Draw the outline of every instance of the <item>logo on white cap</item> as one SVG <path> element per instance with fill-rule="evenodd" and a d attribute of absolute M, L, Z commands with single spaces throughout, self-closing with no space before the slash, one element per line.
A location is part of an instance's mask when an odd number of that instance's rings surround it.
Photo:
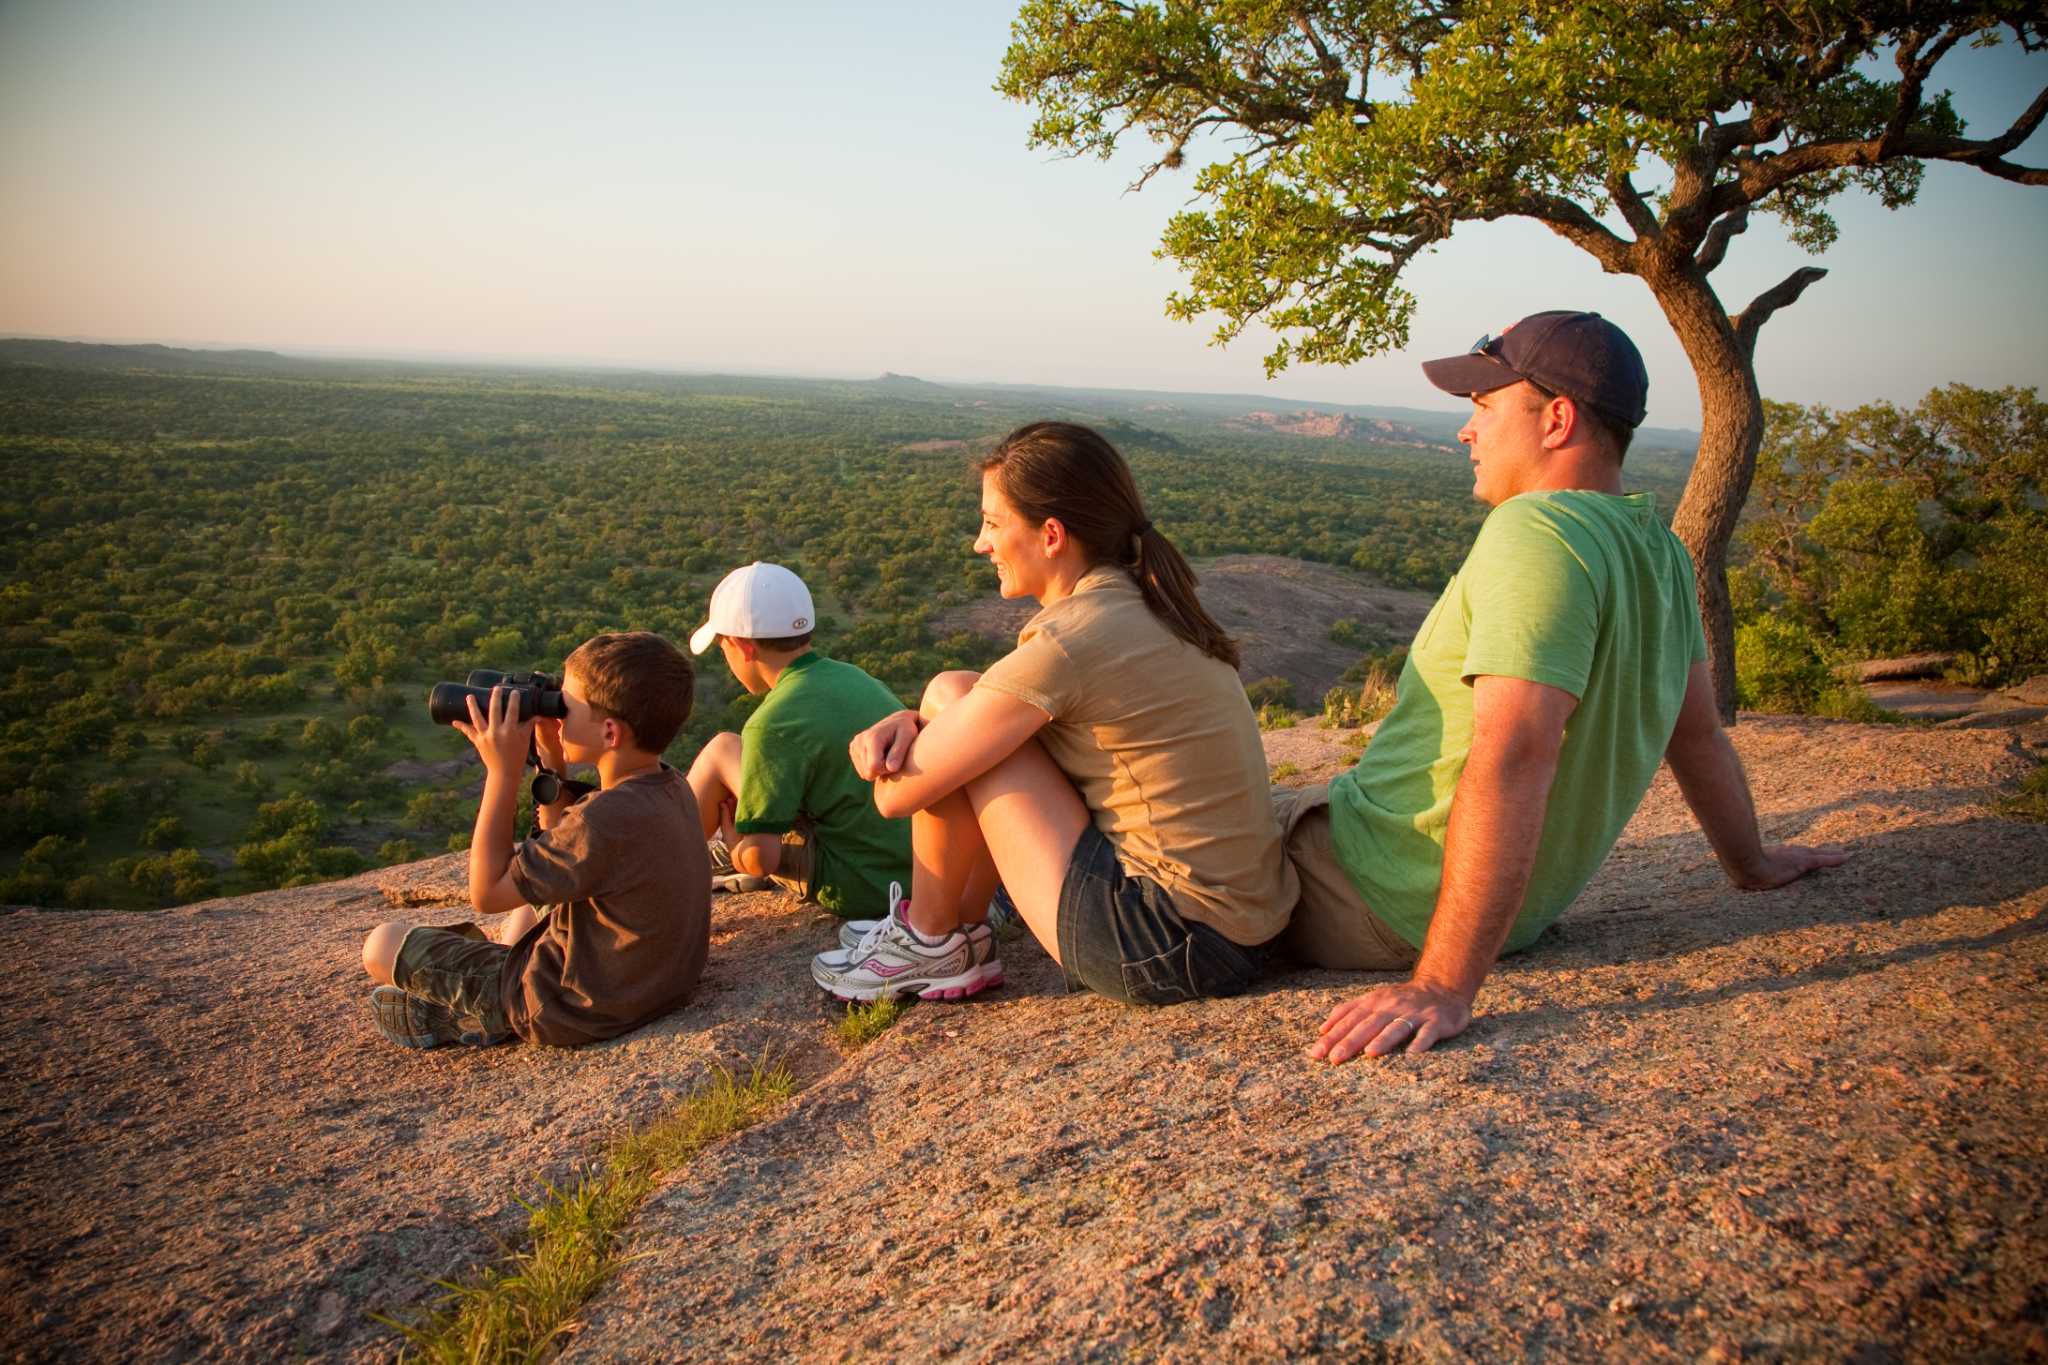
<path fill-rule="evenodd" d="M 811 631 L 815 610 L 809 591 L 797 575 L 781 565 L 758 561 L 729 573 L 712 593 L 708 619 L 690 638 L 692 653 L 703 654 L 720 635 L 749 639 L 782 639 Z"/>

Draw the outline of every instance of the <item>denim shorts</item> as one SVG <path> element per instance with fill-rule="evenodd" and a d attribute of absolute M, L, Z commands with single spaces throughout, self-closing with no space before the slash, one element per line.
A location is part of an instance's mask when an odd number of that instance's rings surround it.
<path fill-rule="evenodd" d="M 1239 945 L 1206 924 L 1182 920 L 1165 889 L 1146 877 L 1127 875 L 1106 837 L 1091 824 L 1077 841 L 1061 886 L 1057 919 L 1059 953 L 1069 988 L 1082 987 L 1127 1004 L 1161 1005 L 1243 993 L 1264 970 L 1267 954 L 1263 948 Z"/>
<path fill-rule="evenodd" d="M 476 923 L 465 922 L 443 926 L 410 928 L 402 941 L 393 967 L 393 984 L 410 994 L 448 1007 L 464 1025 L 495 1042 L 511 1036 L 512 1030 L 502 1003 L 502 972 L 511 949 L 490 939 Z"/>

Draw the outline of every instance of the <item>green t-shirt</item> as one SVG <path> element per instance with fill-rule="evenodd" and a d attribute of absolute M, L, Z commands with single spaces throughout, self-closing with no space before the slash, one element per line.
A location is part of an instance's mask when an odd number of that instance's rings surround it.
<path fill-rule="evenodd" d="M 814 834 L 813 892 L 820 905 L 846 918 L 886 915 L 889 882 L 910 883 L 910 821 L 885 819 L 874 807 L 871 784 L 857 776 L 847 750 L 854 735 L 903 707 L 897 696 L 861 669 L 811 651 L 787 664 L 742 730 L 742 775 L 736 803 L 735 828 L 740 835 L 790 832 L 802 820 Z"/>
<path fill-rule="evenodd" d="M 1690 558 L 1677 538 L 1658 522 L 1651 494 L 1623 496 L 1573 490 L 1520 494 L 1490 512 L 1470 553 L 1421 627 L 1398 683 L 1396 703 L 1357 765 L 1331 783 L 1332 836 L 1336 855 L 1369 907 L 1408 942 L 1421 946 L 1437 901 L 1451 801 L 1470 750 L 1473 720 L 1471 679 L 1479 675 L 1511 676 L 1559 687 L 1580 700 L 1568 722 L 1529 890 L 1503 951 L 1525 947 L 1570 904 L 1594 874 L 1647 791 L 1675 726 L 1691 666 L 1706 657 Z"/>

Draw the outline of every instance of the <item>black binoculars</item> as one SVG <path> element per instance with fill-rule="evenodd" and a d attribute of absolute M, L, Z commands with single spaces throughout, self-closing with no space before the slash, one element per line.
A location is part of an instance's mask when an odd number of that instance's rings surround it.
<path fill-rule="evenodd" d="M 564 718 L 567 714 L 561 679 L 539 672 L 504 673 L 490 670 L 477 670 L 469 673 L 465 684 L 445 682 L 434 684 L 428 702 L 429 714 L 434 723 L 443 725 L 469 718 L 468 700 L 474 696 L 480 709 L 487 717 L 492 689 L 499 687 L 510 689 L 507 715 L 522 722 L 535 717 Z"/>

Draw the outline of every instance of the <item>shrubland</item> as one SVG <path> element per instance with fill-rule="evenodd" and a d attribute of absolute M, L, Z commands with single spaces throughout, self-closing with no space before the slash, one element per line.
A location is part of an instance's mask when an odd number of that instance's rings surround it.
<path fill-rule="evenodd" d="M 1840 413 L 1821 407 L 1772 403 L 1747 516 L 1737 538 L 1739 561 L 1730 581 L 1737 614 L 1736 658 L 1740 701 L 1750 708 L 1855 716 L 1870 706 L 1838 671 L 1856 660 L 1924 652 L 1953 653 L 1956 680 L 1995 687 L 2048 669 L 2048 408 L 2028 389 L 1981 390 L 1958 384 L 1933 391 L 1912 409 L 1879 402 Z"/>
<path fill-rule="evenodd" d="M 652 628 L 680 641 L 702 620 L 710 588 L 726 570 L 758 556 L 803 573 L 820 602 L 820 647 L 870 670 L 908 700 L 939 669 L 986 664 L 997 648 L 977 635 L 933 633 L 937 612 L 994 584 L 972 549 L 978 493 L 968 454 L 1021 421 L 1056 414 L 1102 425 L 1133 462 L 1154 519 L 1192 557 L 1268 552 L 1351 566 L 1398 584 L 1434 588 L 1451 572 L 1478 521 L 1463 463 L 1440 452 L 1231 432 L 1199 413 L 1078 407 L 1043 394 L 729 377 L 513 371 L 230 358 L 138 369 L 132 358 L 85 367 L 103 348 L 75 348 L 57 363 L 6 363 L 0 355 L 0 446 L 12 475 L 0 503 L 0 902 L 142 907 L 322 879 L 466 844 L 477 780 L 460 737 L 425 720 L 426 687 L 476 667 L 553 669 L 581 639 L 604 629 Z M 712 654 L 701 659 L 697 713 L 666 756 L 681 766 L 713 731 L 739 726 L 751 707 Z"/>

